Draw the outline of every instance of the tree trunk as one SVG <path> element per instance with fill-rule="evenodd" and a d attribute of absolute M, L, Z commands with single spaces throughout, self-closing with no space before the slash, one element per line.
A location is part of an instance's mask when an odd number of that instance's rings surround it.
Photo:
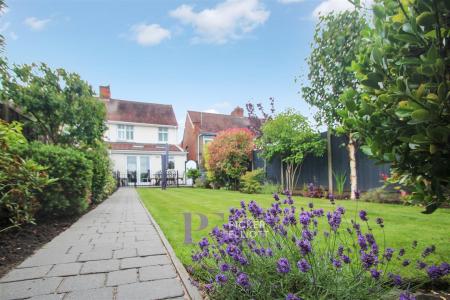
<path fill-rule="evenodd" d="M 283 160 L 281 156 L 280 159 L 280 177 L 281 181 L 280 179 L 281 186 L 283 190 L 285 189 L 284 180 L 284 175 Z"/>
<path fill-rule="evenodd" d="M 328 171 L 328 193 L 334 194 L 333 193 L 333 173 L 332 158 L 332 154 L 331 135 L 331 130 L 332 129 L 328 128 L 327 133 L 327 153 L 328 165 L 327 163 Z"/>
<path fill-rule="evenodd" d="M 349 137 L 349 141 L 347 146 L 349 158 L 350 168 L 350 175 L 351 195 L 351 199 L 356 199 L 357 187 L 357 179 L 356 158 L 356 151 L 355 142 L 352 136 L 352 132 L 347 136 Z"/>

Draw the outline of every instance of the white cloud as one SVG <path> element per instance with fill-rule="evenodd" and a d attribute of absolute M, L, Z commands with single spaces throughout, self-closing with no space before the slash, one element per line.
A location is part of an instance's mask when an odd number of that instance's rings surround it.
<path fill-rule="evenodd" d="M 139 44 L 143 46 L 152 46 L 156 45 L 160 43 L 165 39 L 169 39 L 171 36 L 171 32 L 168 30 L 162 27 L 158 24 L 150 24 L 143 23 L 132 26 L 131 29 L 132 35 L 132 39 L 136 41 Z"/>
<path fill-rule="evenodd" d="M 38 31 L 43 30 L 48 24 L 51 20 L 49 19 L 39 19 L 35 17 L 27 17 L 24 22 L 31 30 Z"/>
<path fill-rule="evenodd" d="M 312 14 L 314 18 L 318 18 L 320 14 L 321 15 L 324 15 L 336 12 L 340 12 L 348 10 L 352 10 L 354 9 L 354 5 L 350 2 L 347 0 L 326 0 L 322 2 L 314 9 Z M 362 0 L 360 4 L 367 7 L 371 7 L 373 0 Z"/>
<path fill-rule="evenodd" d="M 208 109 L 202 111 L 208 113 L 213 113 L 218 114 L 219 113 L 216 109 L 212 108 Z"/>
<path fill-rule="evenodd" d="M 284 4 L 288 4 L 297 3 L 304 2 L 304 0 L 278 0 L 278 2 Z"/>
<path fill-rule="evenodd" d="M 184 24 L 191 25 L 194 29 L 197 35 L 193 40 L 195 41 L 219 44 L 223 44 L 231 40 L 240 38 L 245 34 L 250 32 L 263 23 L 268 19 L 270 12 L 263 7 L 259 0 L 227 0 L 218 4 L 213 8 L 206 9 L 196 12 L 194 11 L 192 6 L 188 5 L 182 5 L 170 12 L 170 15 L 180 21 Z"/>

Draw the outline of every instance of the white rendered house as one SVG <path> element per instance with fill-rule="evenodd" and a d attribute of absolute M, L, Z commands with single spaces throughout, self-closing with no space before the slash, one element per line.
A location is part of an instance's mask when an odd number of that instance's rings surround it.
<path fill-rule="evenodd" d="M 171 105 L 111 99 L 109 86 L 101 86 L 100 91 L 100 99 L 105 103 L 107 111 L 107 129 L 105 138 L 110 146 L 110 156 L 113 163 L 113 171 L 119 172 L 121 179 L 134 174 L 137 185 L 156 184 L 150 181 L 162 170 L 162 155 L 166 153 L 166 146 L 169 150 L 168 167 L 175 174 L 177 170 L 179 177 L 183 177 L 185 172 L 185 165 L 187 153 L 177 145 L 178 124 L 173 109 Z"/>

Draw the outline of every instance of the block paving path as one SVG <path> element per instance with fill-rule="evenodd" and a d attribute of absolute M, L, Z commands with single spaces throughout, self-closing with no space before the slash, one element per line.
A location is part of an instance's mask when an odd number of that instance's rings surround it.
<path fill-rule="evenodd" d="M 93 299 L 97 300 L 106 299 L 125 300 L 136 299 L 190 299 L 158 233 L 138 197 L 136 190 L 132 188 L 121 188 L 93 210 L 83 216 L 68 229 L 56 237 L 0 279 L 0 300 L 19 299 L 65 299 Z"/>

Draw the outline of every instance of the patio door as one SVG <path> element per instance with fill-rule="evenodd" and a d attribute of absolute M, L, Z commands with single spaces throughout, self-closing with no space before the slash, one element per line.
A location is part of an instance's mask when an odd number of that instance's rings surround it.
<path fill-rule="evenodd" d="M 151 176 L 150 175 L 150 161 L 149 156 L 139 156 L 139 183 L 146 185 L 149 185 Z"/>
<path fill-rule="evenodd" d="M 136 184 L 149 185 L 150 183 L 150 161 L 149 156 L 127 156 L 127 175 L 129 182 L 136 182 Z"/>

